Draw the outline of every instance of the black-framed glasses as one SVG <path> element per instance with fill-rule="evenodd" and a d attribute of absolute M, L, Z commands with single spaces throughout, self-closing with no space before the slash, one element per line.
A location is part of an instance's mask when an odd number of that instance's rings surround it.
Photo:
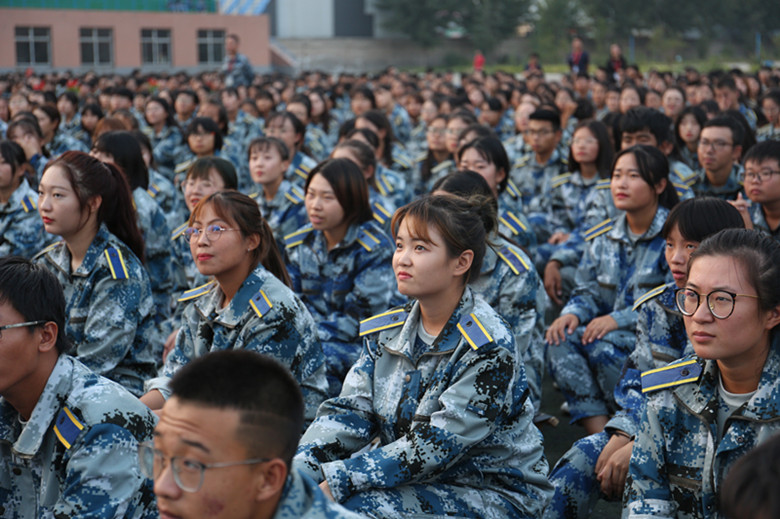
<path fill-rule="evenodd" d="M 726 319 L 734 312 L 736 297 L 748 297 L 758 299 L 758 295 L 739 294 L 723 290 L 715 290 L 704 296 L 707 301 L 707 306 L 714 317 L 720 319 Z M 675 291 L 675 301 L 680 312 L 687 316 L 692 316 L 696 311 L 700 305 L 703 295 L 690 288 L 680 288 Z"/>
<path fill-rule="evenodd" d="M 183 231 L 183 235 L 186 239 L 192 242 L 198 240 L 202 234 L 205 234 L 208 239 L 212 242 L 216 242 L 224 232 L 236 231 L 240 231 L 240 229 L 225 228 L 219 225 L 213 224 L 202 229 L 194 227 L 189 227 Z"/>
<path fill-rule="evenodd" d="M 269 461 L 272 458 L 257 458 L 238 461 L 205 464 L 196 460 L 179 457 L 166 458 L 160 450 L 154 448 L 150 442 L 145 442 L 138 445 L 138 455 L 140 470 L 145 477 L 155 480 L 159 478 L 165 466 L 169 463 L 175 483 L 182 491 L 193 493 L 198 491 L 202 486 L 204 478 L 204 471 L 208 469 L 257 464 Z"/>
<path fill-rule="evenodd" d="M 698 142 L 698 147 L 705 149 L 712 147 L 714 149 L 718 151 L 722 150 L 728 147 L 734 146 L 734 144 L 729 142 L 720 140 L 715 140 L 711 141 L 709 140 L 703 139 Z"/>
<path fill-rule="evenodd" d="M 38 326 L 46 323 L 46 320 L 36 320 L 38 321 L 33 321 L 6 325 L 0 326 L 0 339 L 2 339 L 2 332 L 7 329 L 20 328 L 34 326 Z"/>
<path fill-rule="evenodd" d="M 780 170 L 765 169 L 760 171 L 744 171 L 740 173 L 740 180 L 744 182 L 744 180 L 748 179 L 752 181 L 757 181 L 761 183 L 770 181 L 773 175 L 780 175 Z"/>

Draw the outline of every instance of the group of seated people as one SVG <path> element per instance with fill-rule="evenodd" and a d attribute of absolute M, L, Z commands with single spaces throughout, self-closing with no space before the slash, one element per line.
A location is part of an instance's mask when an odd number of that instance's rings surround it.
<path fill-rule="evenodd" d="M 693 78 L 654 74 L 611 86 L 581 75 L 558 82 L 476 73 L 455 86 L 448 77 L 389 72 L 373 78 L 332 78 L 315 72 L 298 78 L 258 77 L 250 88 L 222 88 L 218 79 L 170 77 L 153 96 L 144 92 L 143 78 L 91 77 L 62 82 L 46 77 L 29 93 L 24 81 L 0 79 L 11 91 L 8 114 L 0 102 L 0 375 L 0 517 L 312 517 L 590 517 L 598 498 L 622 501 L 624 517 L 773 517 L 777 476 L 759 476 L 778 461 L 780 418 L 780 97 L 775 75 L 747 77 L 734 71 Z M 564 410 L 585 434 L 550 468 L 543 449 L 542 379 L 550 376 L 566 401 Z M 662 106 L 639 106 L 660 88 Z M 759 83 L 759 96 L 750 97 L 749 79 Z"/>

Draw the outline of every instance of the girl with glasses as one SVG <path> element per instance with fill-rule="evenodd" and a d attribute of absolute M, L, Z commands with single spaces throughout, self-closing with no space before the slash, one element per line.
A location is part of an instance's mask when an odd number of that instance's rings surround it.
<path fill-rule="evenodd" d="M 642 373 L 642 388 L 647 397 L 645 411 L 633 450 L 626 487 L 624 517 L 651 516 L 717 517 L 719 512 L 719 492 L 725 476 L 736 461 L 754 447 L 780 432 L 780 337 L 777 333 L 780 322 L 780 244 L 760 231 L 729 228 L 705 240 L 691 256 L 686 284 L 676 292 L 676 302 L 695 353 L 666 367 Z"/>
<path fill-rule="evenodd" d="M 249 349 L 273 357 L 288 368 L 301 386 L 305 402 L 307 419 L 311 420 L 327 390 L 321 346 L 314 332 L 315 324 L 306 308 L 289 288 L 289 278 L 271 231 L 261 216 L 256 202 L 249 197 L 234 191 L 219 191 L 198 202 L 189 220 L 190 225 L 185 232 L 195 264 L 202 275 L 214 278 L 211 282 L 185 292 L 179 299 L 180 304 L 186 303 L 173 350 L 167 357 L 160 376 L 150 381 L 141 400 L 153 409 L 160 409 L 170 394 L 169 381 L 176 371 L 193 359 L 209 352 L 230 349 Z"/>
<path fill-rule="evenodd" d="M 544 519 L 589 517 L 598 499 L 620 500 L 622 495 L 634 438 L 641 426 L 645 398 L 642 394 L 641 373 L 660 367 L 689 353 L 691 349 L 680 313 L 675 303 L 675 291 L 686 284 L 689 258 L 705 238 L 723 229 L 745 227 L 738 212 L 725 201 L 713 198 L 688 199 L 672 208 L 661 232 L 666 244 L 663 252 L 674 281 L 656 287 L 639 297 L 632 307 L 637 314 L 637 337 L 636 346 L 627 359 L 615 392 L 616 403 L 620 407 L 602 431 L 577 441 L 559 460 L 551 472 L 550 479 L 556 487 L 555 494 Z"/>

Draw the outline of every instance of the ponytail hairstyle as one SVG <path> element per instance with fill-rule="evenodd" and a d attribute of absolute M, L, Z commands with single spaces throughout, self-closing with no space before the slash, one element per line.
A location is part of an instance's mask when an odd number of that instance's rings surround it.
<path fill-rule="evenodd" d="M 619 158 L 626 154 L 633 154 L 641 177 L 650 187 L 655 188 L 662 180 L 666 180 L 666 186 L 663 192 L 658 196 L 658 204 L 668 209 L 670 209 L 678 203 L 679 199 L 676 190 L 669 177 L 669 163 L 667 157 L 657 148 L 653 146 L 638 144 L 622 150 L 616 155 L 612 165 L 612 172 Z"/>
<path fill-rule="evenodd" d="M 470 250 L 474 253 L 471 266 L 464 276 L 464 284 L 476 281 L 479 276 L 487 245 L 488 229 L 496 228 L 496 214 L 493 205 L 484 197 L 475 195 L 465 199 L 458 196 L 446 195 L 426 195 L 401 208 L 394 214 L 391 225 L 393 237 L 396 238 L 401 224 L 405 219 L 409 218 L 408 226 L 414 238 L 430 243 L 431 238 L 428 232 L 428 226 L 434 226 L 443 237 L 445 247 L 450 258 L 457 258 L 465 251 Z"/>
<path fill-rule="evenodd" d="M 128 181 L 131 191 L 140 188 L 147 190 L 149 182 L 149 173 L 143 158 L 143 152 L 137 139 L 128 131 L 109 131 L 100 135 L 93 145 L 93 150 L 111 155 L 114 163 L 124 174 Z"/>
<path fill-rule="evenodd" d="M 340 149 L 349 151 L 356 161 L 363 174 L 367 181 L 374 189 L 378 189 L 376 175 L 377 164 L 374 149 L 369 145 L 362 141 L 355 139 L 349 139 L 340 143 L 334 148 L 334 152 Z M 367 176 L 365 172 L 370 169 L 372 173 Z"/>
<path fill-rule="evenodd" d="M 304 192 L 308 193 L 308 188 L 315 175 L 320 174 L 330 185 L 344 213 L 343 221 L 349 225 L 362 223 L 373 219 L 373 214 L 369 200 L 368 185 L 359 166 L 348 159 L 328 159 L 312 169 L 306 181 Z"/>
<path fill-rule="evenodd" d="M 484 177 L 474 171 L 468 170 L 459 170 L 442 177 L 436 181 L 431 190 L 431 194 L 441 191 L 466 199 L 474 195 L 484 197 L 493 208 L 494 213 L 498 214 L 498 202 Z M 498 228 L 496 219 L 484 222 L 491 227 L 485 229 L 488 236 Z"/>
<path fill-rule="evenodd" d="M 145 262 L 144 240 L 136 222 L 136 214 L 128 181 L 116 166 L 104 163 L 85 153 L 77 151 L 68 151 L 47 164 L 45 171 L 54 166 L 62 168 L 77 197 L 82 212 L 92 198 L 100 196 L 102 201 L 97 211 L 97 224 L 105 223 L 109 231 L 126 244 L 141 261 Z"/>
<path fill-rule="evenodd" d="M 191 214 L 188 225 L 192 226 L 207 205 L 211 205 L 214 211 L 218 216 L 239 229 L 242 236 L 246 238 L 255 234 L 259 236 L 259 245 L 251 251 L 252 259 L 252 270 L 260 263 L 278 279 L 288 287 L 292 285 L 280 252 L 270 227 L 260 213 L 259 207 L 253 199 L 237 191 L 228 190 L 217 192 L 200 201 Z"/>
<path fill-rule="evenodd" d="M 731 257 L 739 262 L 748 281 L 757 292 L 759 307 L 762 311 L 768 311 L 780 305 L 780 243 L 769 235 L 755 229 L 725 229 L 705 239 L 691 255 L 688 266 L 689 272 L 696 260 L 706 256 L 714 256 Z M 772 329 L 774 333 L 779 325 Z"/>

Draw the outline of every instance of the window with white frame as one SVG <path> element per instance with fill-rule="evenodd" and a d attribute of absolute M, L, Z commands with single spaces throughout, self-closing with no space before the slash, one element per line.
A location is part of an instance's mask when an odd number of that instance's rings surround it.
<path fill-rule="evenodd" d="M 171 29 L 141 29 L 141 56 L 143 65 L 172 65 L 171 54 Z"/>
<path fill-rule="evenodd" d="M 50 28 L 46 27 L 36 27 L 16 26 L 15 31 L 16 60 L 17 66 L 30 66 L 51 65 L 51 37 Z"/>
<path fill-rule="evenodd" d="M 197 33 L 197 41 L 198 63 L 204 65 L 211 65 L 220 64 L 224 57 L 224 44 L 226 32 L 220 29 L 199 29 Z"/>
<path fill-rule="evenodd" d="M 109 28 L 80 28 L 81 64 L 87 66 L 111 66 L 113 61 L 113 31 Z"/>

